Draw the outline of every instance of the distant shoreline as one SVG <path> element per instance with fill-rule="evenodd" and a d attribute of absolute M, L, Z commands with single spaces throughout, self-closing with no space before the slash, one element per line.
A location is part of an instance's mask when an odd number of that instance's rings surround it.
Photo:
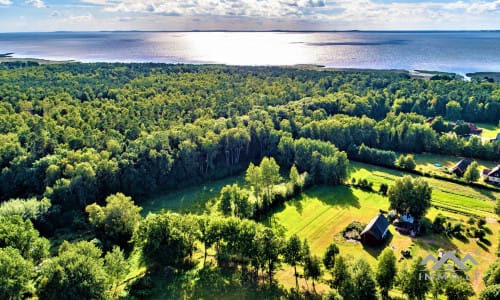
<path fill-rule="evenodd" d="M 55 60 L 50 60 L 38 58 L 23 58 L 15 57 L 11 56 L 15 53 L 9 53 L 5 54 L 0 54 L 0 63 L 7 62 L 35 62 L 41 65 L 50 64 L 73 63 L 78 61 L 70 60 L 59 61 Z"/>
<path fill-rule="evenodd" d="M 477 78 L 483 76 L 486 78 L 494 78 L 496 82 L 500 82 L 500 72 L 483 72 L 479 71 L 465 74 L 438 71 L 436 70 L 416 70 L 394 69 L 380 69 L 358 68 L 352 68 L 330 67 L 322 65 L 312 64 L 299 64 L 295 65 L 281 65 L 255 66 L 256 67 L 272 67 L 291 68 L 318 71 L 330 71 L 353 72 L 388 72 L 408 75 L 413 78 L 429 79 L 438 74 L 449 75 L 457 75 L 467 80 L 471 78 Z M 169 63 L 149 61 L 151 62 L 108 62 L 104 61 L 98 62 L 82 62 L 74 60 L 52 60 L 37 58 L 27 58 L 13 57 L 14 53 L 7 53 L 3 54 L 0 54 L 0 63 L 7 62 L 35 62 L 41 65 L 54 64 L 77 63 L 119 63 L 128 64 L 151 63 L 155 63 L 168 65 Z M 225 65 L 223 64 L 212 64 L 208 63 L 204 64 L 184 63 L 178 63 L 176 64 L 197 65 Z M 247 65 L 233 65 L 235 66 L 245 66 Z M 232 65 L 226 65 L 229 66 L 234 66 Z"/>
<path fill-rule="evenodd" d="M 286 32 L 295 33 L 354 33 L 358 32 L 363 33 L 447 33 L 480 32 L 500 32 L 500 29 L 489 29 L 467 30 L 394 30 L 396 29 L 388 30 L 315 30 L 282 30 L 278 29 L 270 30 L 230 30 L 216 29 L 214 30 L 107 30 L 85 31 L 42 31 L 38 32 L 28 31 L 24 31 L 18 32 L 14 31 L 10 32 L 0 32 L 0 34 L 11 34 L 28 33 L 32 34 L 43 33 L 43 34 L 50 33 L 135 33 L 149 33 L 147 32 L 156 33 L 194 33 L 198 32 L 205 33 L 216 32 L 225 33 L 281 33 L 279 32 L 288 33 Z"/>

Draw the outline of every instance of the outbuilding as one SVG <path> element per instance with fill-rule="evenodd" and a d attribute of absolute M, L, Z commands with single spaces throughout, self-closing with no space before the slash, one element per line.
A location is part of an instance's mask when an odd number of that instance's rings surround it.
<path fill-rule="evenodd" d="M 373 218 L 370 222 L 361 233 L 361 241 L 363 244 L 378 245 L 382 243 L 386 237 L 388 232 L 389 223 L 386 217 L 381 213 Z"/>

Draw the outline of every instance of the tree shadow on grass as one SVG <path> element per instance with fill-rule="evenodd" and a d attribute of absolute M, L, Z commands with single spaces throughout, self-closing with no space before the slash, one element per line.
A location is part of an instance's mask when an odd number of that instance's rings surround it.
<path fill-rule="evenodd" d="M 271 287 L 261 281 L 260 284 L 253 282 L 249 282 L 243 279 L 241 270 L 235 269 L 213 268 L 209 267 L 184 273 L 164 275 L 158 274 L 151 276 L 150 285 L 151 291 L 147 298 L 154 299 L 278 299 L 282 298 L 286 295 L 286 291 L 275 285 Z"/>
<path fill-rule="evenodd" d="M 315 197 L 326 205 L 333 206 L 349 207 L 351 206 L 356 208 L 360 208 L 359 198 L 353 194 L 352 187 L 344 185 L 332 187 L 322 187 L 315 195 L 311 195 L 311 197 Z"/>
<path fill-rule="evenodd" d="M 476 244 L 482 249 L 487 252 L 490 252 L 489 247 L 486 245 L 481 241 L 480 240 L 476 240 Z"/>
<path fill-rule="evenodd" d="M 496 198 L 494 194 L 493 196 L 493 192 L 490 190 L 479 188 L 475 188 L 475 190 L 479 191 L 481 194 L 487 197 L 492 200 L 496 200 Z"/>
<path fill-rule="evenodd" d="M 303 202 L 309 199 L 316 199 L 329 206 L 336 206 L 347 207 L 351 206 L 356 208 L 360 208 L 359 198 L 353 194 L 351 187 L 343 185 L 338 186 L 314 186 L 305 190 L 298 195 L 282 203 L 276 204 L 268 212 L 258 220 L 264 221 L 273 215 L 281 212 L 286 209 L 286 205 L 293 205 L 299 214 L 302 214 L 304 209 Z"/>
<path fill-rule="evenodd" d="M 445 235 L 431 234 L 424 235 L 426 236 L 412 238 L 413 244 L 417 245 L 423 250 L 430 252 L 436 252 L 440 249 L 445 249 L 443 250 L 450 251 L 459 250 L 458 248 L 452 241 L 449 237 Z"/>

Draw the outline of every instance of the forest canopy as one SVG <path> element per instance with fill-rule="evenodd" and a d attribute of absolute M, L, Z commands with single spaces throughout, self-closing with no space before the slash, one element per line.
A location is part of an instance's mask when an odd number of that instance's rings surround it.
<path fill-rule="evenodd" d="M 282 229 L 260 221 L 271 211 L 312 185 L 341 185 L 348 180 L 349 161 L 354 160 L 416 172 L 413 153 L 423 152 L 495 160 L 500 156 L 500 141 L 484 141 L 471 133 L 470 121 L 498 125 L 500 117 L 500 84 L 445 79 L 424 80 L 393 72 L 318 71 L 291 68 L 188 65 L 97 63 L 93 64 L 69 63 L 48 65 L 0 65 L 0 284 L 0 298 L 21 298 L 31 295 L 46 299 L 68 297 L 86 299 L 116 299 L 135 258 L 148 271 L 183 272 L 196 264 L 201 244 L 203 251 L 203 271 L 213 263 L 222 268 L 233 266 L 244 271 L 246 281 L 255 286 L 261 281 L 272 288 L 275 274 L 283 261 L 292 266 L 298 291 L 298 265 L 316 293 L 315 284 L 322 275 L 321 263 L 332 275 L 330 299 L 375 299 L 378 285 L 385 296 L 396 283 L 407 296 L 421 297 L 428 290 L 415 287 L 418 282 L 396 280 L 395 255 L 387 252 L 375 273 L 364 259 L 347 260 L 332 243 L 322 258 L 311 254 L 308 242 L 296 236 L 286 238 Z M 234 175 L 244 177 L 245 185 L 234 184 L 223 187 L 218 198 L 208 203 L 204 215 L 180 214 L 162 211 L 141 216 L 141 201 L 154 194 Z M 431 190 L 426 181 L 405 177 L 394 186 L 381 188 L 397 211 L 421 217 L 431 205 Z M 409 270 L 402 269 L 405 278 L 416 278 L 421 268 L 417 261 Z M 131 293 L 148 288 L 147 275 L 131 288 Z M 78 242 L 62 241 L 61 229 L 71 233 Z M 467 284 L 464 289 L 446 289 L 450 295 L 473 291 Z M 493 283 L 484 293 L 493 297 L 498 289 Z M 373 188 L 364 178 L 357 186 Z"/>
<path fill-rule="evenodd" d="M 347 158 L 341 153 L 347 153 L 349 159 L 374 162 L 383 165 L 394 165 L 395 152 L 419 153 L 424 152 L 453 154 L 491 160 L 500 157 L 500 142 L 484 143 L 477 137 L 468 137 L 451 125 L 457 119 L 473 122 L 498 123 L 500 112 L 500 85 L 495 83 L 412 79 L 408 75 L 388 72 L 343 72 L 303 70 L 273 67 L 237 67 L 210 65 L 119 64 L 98 63 L 89 64 L 74 63 L 23 67 L 0 71 L 0 200 L 37 198 L 50 200 L 49 214 L 83 209 L 93 202 L 102 206 L 109 195 L 119 192 L 140 199 L 152 193 L 243 172 L 251 162 L 258 163 L 264 156 L 273 157 L 286 170 L 295 163 L 299 172 L 307 171 L 316 183 L 342 183 Z M 55 222 L 63 222 L 66 218 L 56 218 Z"/>

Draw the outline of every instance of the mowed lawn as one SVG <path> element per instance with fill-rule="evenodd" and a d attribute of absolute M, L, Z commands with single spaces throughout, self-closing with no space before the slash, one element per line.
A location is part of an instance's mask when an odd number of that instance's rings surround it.
<path fill-rule="evenodd" d="M 210 182 L 204 183 L 190 187 L 177 190 L 151 197 L 139 203 L 143 209 L 141 213 L 144 217 L 150 212 L 158 212 L 162 210 L 168 210 L 179 213 L 201 213 L 204 211 L 206 203 L 213 199 L 218 197 L 222 188 L 226 185 L 236 183 L 240 185 L 244 182 L 244 174 L 240 175 Z"/>
<path fill-rule="evenodd" d="M 496 126 L 492 124 L 484 123 L 476 123 L 476 126 L 483 129 L 481 136 L 484 137 L 488 138 L 492 138 L 496 137 L 499 132 L 500 134 L 500 127 Z"/>
<path fill-rule="evenodd" d="M 433 173 L 441 175 L 450 175 L 446 172 L 455 165 L 455 164 L 461 160 L 455 156 L 447 155 L 425 154 L 415 154 L 414 158 L 417 165 L 416 169 L 428 173 Z M 476 160 L 480 172 L 485 169 L 492 169 L 500 163 L 500 161 L 494 161 Z M 435 163 L 441 164 L 443 166 L 436 166 Z"/>
<path fill-rule="evenodd" d="M 410 249 L 413 257 L 424 256 L 430 253 L 437 255 L 438 249 L 442 248 L 446 250 L 458 250 L 461 254 L 470 253 L 478 260 L 479 266 L 473 270 L 478 272 L 479 276 L 473 279 L 473 284 L 476 290 L 482 289 L 483 285 L 481 279 L 484 272 L 491 263 L 495 261 L 499 227 L 490 213 L 487 226 L 492 232 L 486 237 L 492 245 L 486 248 L 484 244 L 478 245 L 474 239 L 463 241 L 453 238 L 449 238 L 431 233 L 413 239 L 408 236 L 399 234 L 390 226 L 390 234 L 387 244 L 381 247 L 365 247 L 357 242 L 347 241 L 343 238 L 341 233 L 346 226 L 353 221 L 367 223 L 379 213 L 379 209 L 387 210 L 389 206 L 387 197 L 346 186 L 328 187 L 313 187 L 295 199 L 286 203 L 284 208 L 272 215 L 273 223 L 283 227 L 287 237 L 296 234 L 302 239 L 308 239 L 312 254 L 322 257 L 328 245 L 333 241 L 339 246 L 341 254 L 351 256 L 356 258 L 363 257 L 375 268 L 377 263 L 377 257 L 385 247 L 391 247 L 396 253 L 397 258 L 401 257 L 400 251 L 404 249 Z M 295 285 L 292 269 L 285 265 L 277 274 L 277 278 L 285 287 L 291 287 Z M 431 208 L 426 216 L 431 222 L 438 213 L 457 220 L 465 221 L 469 218 L 463 215 Z M 398 268 L 409 261 L 404 260 L 398 263 Z M 306 284 L 303 278 L 300 282 L 300 286 L 305 288 Z M 319 284 L 320 289 L 326 289 L 325 285 Z"/>

